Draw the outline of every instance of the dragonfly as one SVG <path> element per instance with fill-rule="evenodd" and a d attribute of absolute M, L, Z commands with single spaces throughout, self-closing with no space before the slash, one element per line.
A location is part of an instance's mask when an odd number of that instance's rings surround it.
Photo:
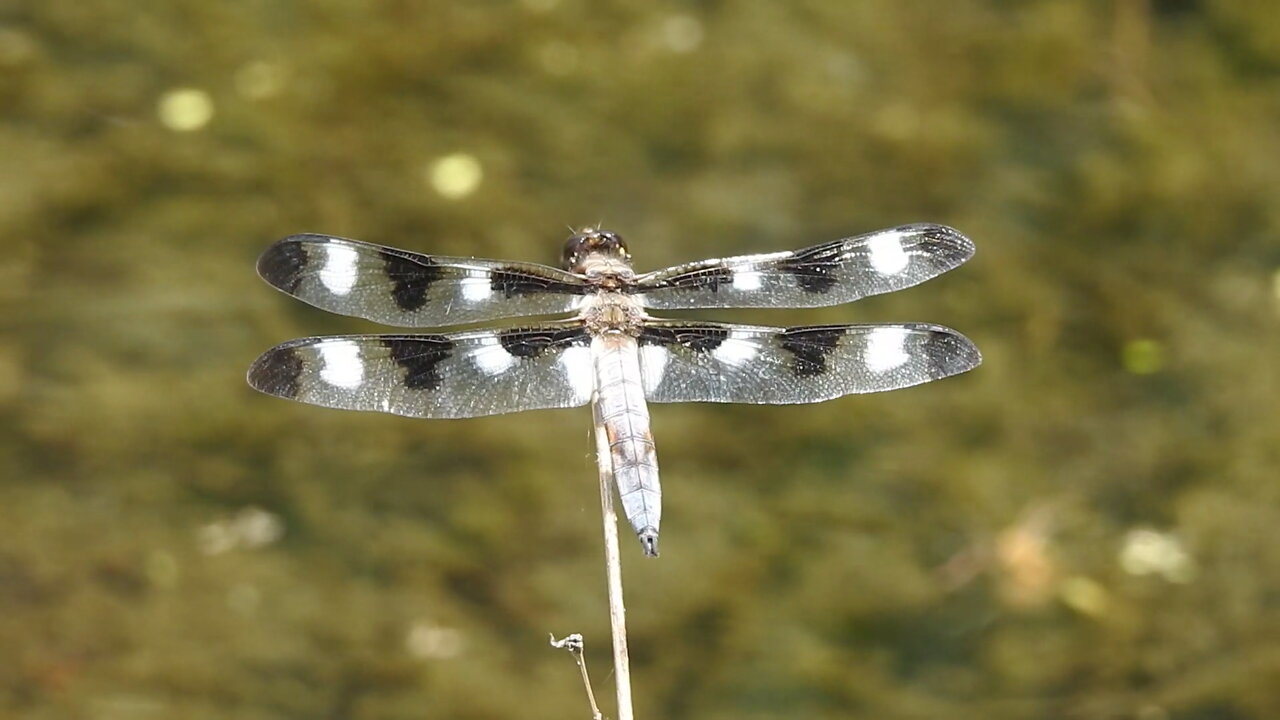
<path fill-rule="evenodd" d="M 911 224 L 841 239 L 798 250 L 701 260 L 645 273 L 634 272 L 627 244 L 619 234 L 594 226 L 575 232 L 564 244 L 560 268 L 541 264 L 423 254 L 322 234 L 291 235 L 270 246 L 259 259 L 256 270 L 268 284 L 314 307 L 395 327 L 436 328 L 531 316 L 573 314 L 566 319 L 517 324 L 510 327 L 410 334 L 369 334 L 307 337 L 288 341 L 265 352 L 251 365 L 246 379 L 253 388 L 274 396 L 325 407 L 380 412 L 417 418 L 467 418 L 530 410 L 593 405 L 597 429 L 605 434 L 621 505 L 647 556 L 657 557 L 662 493 L 647 403 L 699 402 L 765 404 L 818 403 L 851 394 L 895 390 L 966 372 L 981 364 L 981 354 L 970 340 L 954 329 L 927 323 L 860 324 L 775 327 L 660 318 L 649 311 L 727 308 L 808 308 L 837 305 L 914 286 L 963 264 L 975 253 L 972 241 L 950 226 Z"/>

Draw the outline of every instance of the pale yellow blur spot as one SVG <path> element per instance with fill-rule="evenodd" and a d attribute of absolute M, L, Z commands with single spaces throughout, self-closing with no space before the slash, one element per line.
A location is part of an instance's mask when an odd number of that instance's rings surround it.
<path fill-rule="evenodd" d="M 1122 350 L 1122 363 L 1126 371 L 1139 375 L 1153 374 L 1160 371 L 1164 366 L 1163 347 L 1159 342 L 1148 339 L 1136 339 L 1126 343 Z"/>
<path fill-rule="evenodd" d="M 1049 547 L 1052 519 L 1050 511 L 1040 509 L 1030 513 L 1016 524 L 1002 531 L 996 539 L 995 554 L 1000 570 L 999 594 L 1004 603 L 1012 607 L 1029 608 L 1042 605 L 1050 599 L 1058 572 L 1057 567 L 1049 552 Z"/>
<path fill-rule="evenodd" d="M 250 99 L 259 100 L 279 95 L 284 85 L 286 73 L 280 65 L 264 61 L 254 61 L 241 66 L 236 72 L 234 78 L 234 84 L 237 91 L 242 96 Z"/>
<path fill-rule="evenodd" d="M 465 153 L 455 153 L 438 159 L 431 163 L 427 170 L 426 176 L 428 184 L 440 195 L 451 200 L 459 200 L 473 193 L 479 186 L 483 178 L 483 172 L 480 162 L 472 155 Z"/>
<path fill-rule="evenodd" d="M 173 131 L 188 132 L 201 129 L 213 118 L 214 106 L 212 99 L 206 91 L 193 88 L 178 88 L 164 93 L 158 102 L 157 111 L 161 123 Z"/>
<path fill-rule="evenodd" d="M 1110 595 L 1104 587 L 1092 579 L 1081 576 L 1072 576 L 1063 581 L 1059 589 L 1060 597 L 1066 605 L 1079 613 L 1093 617 L 1098 617 L 1105 614 L 1110 604 Z"/>
<path fill-rule="evenodd" d="M 463 633 L 457 629 L 443 626 L 427 621 L 417 621 L 411 627 L 406 635 L 405 646 L 409 654 L 419 659 L 430 660 L 450 659 L 460 654 L 464 645 Z"/>
<path fill-rule="evenodd" d="M 1194 578 L 1196 570 L 1194 561 L 1175 535 L 1141 527 L 1127 533 L 1120 550 L 1118 559 L 1121 566 L 1126 572 L 1135 575 L 1159 575 L 1169 582 L 1180 583 L 1190 582 Z"/>
<path fill-rule="evenodd" d="M 702 42 L 704 35 L 703 25 L 697 18 L 684 14 L 675 14 L 666 18 L 662 25 L 661 32 L 662 42 L 669 51 L 677 53 L 687 53 L 697 49 Z"/>
<path fill-rule="evenodd" d="M 901 141 L 909 139 L 918 135 L 920 130 L 921 120 L 919 112 L 911 105 L 899 102 L 894 102 L 886 105 L 874 113 L 872 123 L 873 129 L 878 134 L 890 140 Z"/>

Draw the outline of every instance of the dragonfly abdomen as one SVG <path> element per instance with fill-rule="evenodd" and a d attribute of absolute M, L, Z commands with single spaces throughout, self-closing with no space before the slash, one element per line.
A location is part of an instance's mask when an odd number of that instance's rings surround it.
<path fill-rule="evenodd" d="M 595 406 L 597 422 L 606 434 L 613 473 L 625 515 L 638 535 L 646 555 L 658 556 L 657 543 L 661 511 L 661 496 L 655 447 L 650 429 L 649 417 L 641 379 L 638 350 L 635 338 L 623 333 L 609 333 L 593 338 L 592 352 L 597 380 Z"/>

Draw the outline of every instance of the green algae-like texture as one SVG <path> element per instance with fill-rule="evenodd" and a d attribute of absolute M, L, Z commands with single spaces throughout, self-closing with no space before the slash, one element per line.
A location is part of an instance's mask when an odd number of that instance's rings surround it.
<path fill-rule="evenodd" d="M 665 2 L 560 0 L 454 2 L 9 0 L 0 14 L 0 718 L 384 719 L 587 718 L 578 671 L 545 637 L 583 632 L 598 695 L 613 717 L 607 615 L 590 413 L 581 408 L 458 421 L 425 421 L 307 407 L 252 392 L 243 373 L 260 351 L 295 336 L 380 330 L 290 301 L 254 276 L 255 257 L 279 236 L 320 231 L 423 252 L 555 262 L 568 227 L 601 223 L 625 236 L 641 271 L 704 257 L 794 248 L 908 222 L 945 222 L 973 237 L 979 252 L 966 266 L 914 289 L 835 308 L 680 314 L 761 324 L 934 321 L 964 331 L 986 357 L 978 371 L 918 388 L 797 407 L 656 405 L 651 408 L 665 491 L 662 558 L 648 561 L 622 528 L 637 718 L 1267 720 L 1280 715 L 1280 4 L 1238 0 Z"/>

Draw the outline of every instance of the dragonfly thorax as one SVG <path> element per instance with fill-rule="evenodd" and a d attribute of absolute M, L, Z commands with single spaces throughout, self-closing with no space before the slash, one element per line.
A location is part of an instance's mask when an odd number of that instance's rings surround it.
<path fill-rule="evenodd" d="M 639 335 L 642 325 L 647 316 L 642 307 L 632 298 L 623 293 L 605 290 L 588 296 L 580 310 L 580 316 L 591 333 L 622 333 L 635 336 Z"/>

